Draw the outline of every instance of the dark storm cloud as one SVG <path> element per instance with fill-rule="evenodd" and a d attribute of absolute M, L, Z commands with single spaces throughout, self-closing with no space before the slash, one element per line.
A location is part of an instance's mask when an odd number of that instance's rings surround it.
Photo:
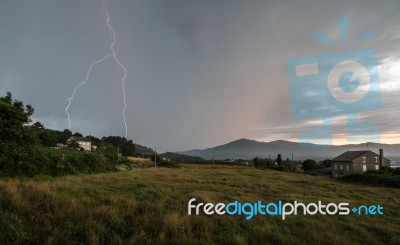
<path fill-rule="evenodd" d="M 129 130 L 128 136 L 137 142 L 157 147 L 162 150 L 181 150 L 206 147 L 245 137 L 264 140 L 283 139 L 295 139 L 299 131 L 310 126 L 306 121 L 296 121 L 292 118 L 285 62 L 288 57 L 313 55 L 340 51 L 340 47 L 333 49 L 315 40 L 315 31 L 321 31 L 337 43 L 341 42 L 337 21 L 344 16 L 349 19 L 347 40 L 355 40 L 365 28 L 371 27 L 375 34 L 358 48 L 373 47 L 377 52 L 384 109 L 364 116 L 363 121 L 382 127 L 383 131 L 398 132 L 398 106 L 396 102 L 400 89 L 398 83 L 400 31 L 398 25 L 400 18 L 400 6 L 397 1 L 221 1 L 145 0 L 133 0 L 108 1 L 111 22 L 117 34 L 119 60 L 126 66 L 128 73 L 126 88 L 128 107 L 126 112 Z M 101 0 L 49 1 L 8 1 L 0 2 L 0 88 L 3 94 L 10 89 L 18 98 L 36 107 L 35 117 L 48 127 L 63 129 L 68 126 L 64 109 L 75 86 L 84 80 L 89 64 L 109 53 L 111 41 L 105 22 Z M 79 90 L 71 107 L 72 130 L 95 135 L 124 134 L 121 112 L 123 103 L 120 79 L 122 75 L 121 71 L 111 59 L 94 68 L 88 83 Z"/>

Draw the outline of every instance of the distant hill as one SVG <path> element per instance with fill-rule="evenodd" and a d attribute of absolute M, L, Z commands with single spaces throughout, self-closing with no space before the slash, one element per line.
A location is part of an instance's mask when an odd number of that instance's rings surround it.
<path fill-rule="evenodd" d="M 318 160 L 331 159 L 346 151 L 353 150 L 370 150 L 378 153 L 380 149 L 384 149 L 384 156 L 393 161 L 400 161 L 400 144 L 388 144 L 370 143 L 356 144 L 337 146 L 328 145 L 306 144 L 299 144 L 295 142 L 280 140 L 268 142 L 262 142 L 246 139 L 241 139 L 222 145 L 201 150 L 192 150 L 178 153 L 193 156 L 197 156 L 209 160 L 213 158 L 218 160 L 229 159 L 251 159 L 255 157 L 267 158 L 269 154 L 272 159 L 276 159 L 278 153 L 282 155 L 282 159 L 291 158 L 293 153 L 294 160 L 304 160 L 308 158 Z"/>
<path fill-rule="evenodd" d="M 167 153 L 162 153 L 161 156 L 169 159 L 173 161 L 178 161 L 188 163 L 198 163 L 205 162 L 205 159 L 201 158 L 201 157 L 185 155 L 171 152 L 165 152 Z"/>
<path fill-rule="evenodd" d="M 154 150 L 145 146 L 137 144 L 135 144 L 135 154 L 143 154 L 145 155 L 154 154 Z"/>

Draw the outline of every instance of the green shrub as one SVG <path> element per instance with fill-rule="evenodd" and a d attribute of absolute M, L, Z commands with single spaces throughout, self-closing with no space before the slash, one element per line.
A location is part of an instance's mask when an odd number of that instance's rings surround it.
<path fill-rule="evenodd" d="M 174 168 L 180 168 L 180 165 L 176 163 L 170 161 L 166 161 L 164 160 L 159 163 L 157 163 L 157 166 L 161 167 Z"/>
<path fill-rule="evenodd" d="M 356 182 L 373 185 L 400 188 L 400 176 L 398 175 L 394 175 L 386 173 L 383 173 L 379 171 L 370 171 L 364 174 L 352 174 L 354 175 L 343 176 L 340 180 L 348 182 Z"/>
<path fill-rule="evenodd" d="M 60 176 L 72 174 L 81 174 L 101 172 L 115 171 L 117 170 L 116 165 L 119 164 L 117 156 L 112 156 L 112 152 L 84 152 L 65 149 L 55 149 L 43 147 L 37 147 L 23 160 L 16 163 L 10 160 L 10 164 L 5 165 L 3 164 L 0 169 L 0 176 L 9 176 L 7 177 L 21 176 L 32 177 L 40 175 L 56 176 Z"/>
<path fill-rule="evenodd" d="M 309 159 L 305 160 L 302 164 L 302 167 L 304 171 L 314 170 L 320 168 L 320 167 L 315 160 Z"/>

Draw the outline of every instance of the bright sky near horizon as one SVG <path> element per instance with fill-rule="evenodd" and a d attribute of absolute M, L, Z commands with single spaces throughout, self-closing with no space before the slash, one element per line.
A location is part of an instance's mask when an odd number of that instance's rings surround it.
<path fill-rule="evenodd" d="M 348 45 L 332 47 L 317 40 L 314 33 L 322 32 L 336 44 L 340 44 L 338 21 L 342 18 L 348 18 L 346 42 L 350 44 L 367 28 L 374 30 L 372 35 L 356 49 L 373 48 L 376 52 L 383 109 L 358 114 L 359 121 L 381 128 L 383 143 L 400 143 L 400 108 L 399 103 L 400 83 L 400 4 L 398 0 L 368 1 L 355 0 L 325 1 L 304 0 L 300 1 L 224 0 L 107 0 L 110 22 L 116 33 L 116 50 L 119 60 L 126 68 L 126 114 L 129 138 L 138 143 L 164 151 L 177 151 L 211 147 L 241 138 L 269 141 L 278 139 L 296 140 L 301 131 L 320 126 L 320 119 L 295 120 L 292 115 L 286 61 L 290 57 L 309 56 L 354 49 Z M 14 97 L 35 108 L 34 118 L 49 128 L 62 130 L 69 127 L 65 110 L 70 96 L 76 86 L 84 81 L 90 64 L 110 53 L 111 38 L 107 25 L 102 0 L 77 0 L 65 1 L 43 0 L 3 0 L 0 4 L 0 93 L 12 92 Z M 121 86 L 122 70 L 111 58 L 94 66 L 87 83 L 79 88 L 70 107 L 71 119 L 71 130 L 94 136 L 125 135 L 125 128 L 121 113 L 124 105 Z M 345 116 L 334 117 L 334 144 L 346 144 Z"/>

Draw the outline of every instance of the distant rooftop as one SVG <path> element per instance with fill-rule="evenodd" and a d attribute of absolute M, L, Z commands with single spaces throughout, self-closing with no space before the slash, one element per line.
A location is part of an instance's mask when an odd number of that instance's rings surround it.
<path fill-rule="evenodd" d="M 331 160 L 334 161 L 351 161 L 364 154 L 372 151 L 366 150 L 362 151 L 347 151 L 337 157 Z"/>
<path fill-rule="evenodd" d="M 370 150 L 365 150 L 361 151 L 347 151 L 337 157 L 331 160 L 334 161 L 345 161 L 343 162 L 351 161 L 368 152 L 373 152 L 371 153 L 377 154 Z M 385 158 L 383 159 L 390 160 L 386 158 Z"/>
<path fill-rule="evenodd" d="M 75 139 L 73 140 L 84 142 L 90 142 L 90 139 L 89 139 L 85 137 L 72 136 L 67 140 Z"/>

